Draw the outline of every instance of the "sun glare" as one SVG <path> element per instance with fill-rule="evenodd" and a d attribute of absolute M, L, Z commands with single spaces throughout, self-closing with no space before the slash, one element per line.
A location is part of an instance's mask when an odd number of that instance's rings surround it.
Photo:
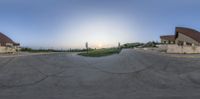
<path fill-rule="evenodd" d="M 74 41 L 74 45 L 80 46 L 85 47 L 81 45 L 80 45 L 87 41 L 89 44 L 91 48 L 101 48 L 112 47 L 116 46 L 119 41 L 120 43 L 120 40 L 126 40 L 127 37 L 129 37 L 127 33 L 129 31 L 126 23 L 125 22 L 127 21 L 122 21 L 121 19 L 113 17 L 103 17 L 95 16 L 97 17 L 92 17 L 84 19 L 85 18 L 79 18 L 81 19 L 71 22 L 74 23 L 70 25 L 71 27 L 66 31 L 65 32 L 69 34 L 65 36 L 62 37 L 67 37 L 71 38 L 71 41 Z M 66 41 L 66 38 L 65 40 L 62 41 Z"/>
<path fill-rule="evenodd" d="M 102 44 L 100 42 L 98 45 L 98 48 L 102 48 Z"/>

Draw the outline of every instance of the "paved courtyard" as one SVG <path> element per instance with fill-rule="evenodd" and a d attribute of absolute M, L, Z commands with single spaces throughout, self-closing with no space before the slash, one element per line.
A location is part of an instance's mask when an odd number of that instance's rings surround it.
<path fill-rule="evenodd" d="M 118 54 L 110 56 L 98 58 L 92 58 L 79 56 L 73 53 L 60 53 L 37 55 L 29 55 L 10 57 L 0 57 L 0 99 L 200 99 L 200 58 L 181 58 L 165 56 L 153 53 L 134 50 L 132 49 L 127 49 Z"/>

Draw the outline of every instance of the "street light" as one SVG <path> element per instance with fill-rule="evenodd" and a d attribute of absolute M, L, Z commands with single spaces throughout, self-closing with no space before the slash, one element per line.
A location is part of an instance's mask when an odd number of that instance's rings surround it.
<path fill-rule="evenodd" d="M 86 46 L 87 54 L 88 52 L 88 43 L 87 41 L 85 45 Z"/>

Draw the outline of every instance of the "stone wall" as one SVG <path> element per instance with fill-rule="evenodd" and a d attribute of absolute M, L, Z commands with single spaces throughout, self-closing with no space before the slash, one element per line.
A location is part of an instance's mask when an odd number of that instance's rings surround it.
<path fill-rule="evenodd" d="M 167 46 L 169 45 L 165 44 L 160 44 L 162 45 L 157 45 L 157 46 L 161 52 L 166 52 L 167 50 Z"/>
<path fill-rule="evenodd" d="M 175 44 L 173 45 L 167 45 L 167 53 L 186 53 L 190 54 L 195 53 L 200 53 L 200 46 L 179 46 Z"/>
<path fill-rule="evenodd" d="M 176 41 L 164 40 L 166 39 L 161 39 L 161 43 L 164 44 L 174 44 L 175 42 Z"/>
<path fill-rule="evenodd" d="M 16 51 L 16 49 L 14 48 L 12 48 L 0 46 L 0 53 L 15 53 Z"/>
<path fill-rule="evenodd" d="M 191 38 L 181 33 L 178 33 L 178 37 L 176 39 L 176 43 L 177 45 L 179 41 L 186 42 L 196 45 L 200 45 L 198 42 Z"/>

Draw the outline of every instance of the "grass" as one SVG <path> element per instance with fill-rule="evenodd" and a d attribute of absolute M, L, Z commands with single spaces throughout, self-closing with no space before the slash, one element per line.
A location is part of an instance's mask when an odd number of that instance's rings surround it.
<path fill-rule="evenodd" d="M 121 49 L 115 48 L 102 48 L 104 49 L 99 49 L 88 51 L 88 54 L 87 52 L 79 53 L 78 55 L 90 57 L 99 57 L 106 56 L 114 54 L 117 54 L 121 52 Z"/>
<path fill-rule="evenodd" d="M 37 53 L 43 53 L 56 52 L 67 52 L 65 50 L 61 50 L 47 49 L 36 49 L 26 48 L 22 48 L 21 51 L 24 52 Z"/>

